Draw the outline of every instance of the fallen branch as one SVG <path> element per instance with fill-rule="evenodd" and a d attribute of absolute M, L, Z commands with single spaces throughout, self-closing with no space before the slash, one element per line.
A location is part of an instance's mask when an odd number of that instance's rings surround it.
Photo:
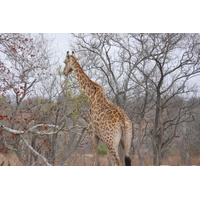
<path fill-rule="evenodd" d="M 0 129 L 8 132 L 14 134 L 18 135 L 23 134 L 24 134 L 24 131 L 20 131 L 9 128 L 0 123 Z"/>
<path fill-rule="evenodd" d="M 22 140 L 26 145 L 32 152 L 33 153 L 39 157 L 44 161 L 47 166 L 51 166 L 53 165 L 49 164 L 46 158 L 33 149 L 31 145 L 29 145 L 28 141 L 22 136 L 20 134 L 20 137 Z"/>

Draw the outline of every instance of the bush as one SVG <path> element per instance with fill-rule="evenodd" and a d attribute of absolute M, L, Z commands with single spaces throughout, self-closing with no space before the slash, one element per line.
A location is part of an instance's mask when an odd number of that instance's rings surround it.
<path fill-rule="evenodd" d="M 169 156 L 174 156 L 178 153 L 173 149 L 169 149 L 166 151 L 166 155 Z"/>
<path fill-rule="evenodd" d="M 105 145 L 101 144 L 98 146 L 98 154 L 101 155 L 106 155 L 107 153 L 107 149 L 103 146 Z"/>
<path fill-rule="evenodd" d="M 200 141 L 198 140 L 196 141 L 191 145 L 188 147 L 188 151 L 190 154 L 191 155 L 195 155 L 193 156 L 200 155 Z"/>

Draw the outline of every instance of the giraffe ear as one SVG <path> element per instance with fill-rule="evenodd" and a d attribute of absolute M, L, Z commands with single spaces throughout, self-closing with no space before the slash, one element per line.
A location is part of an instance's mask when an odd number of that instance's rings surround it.
<path fill-rule="evenodd" d="M 76 57 L 74 53 L 74 51 L 72 51 L 72 55 L 77 59 L 75 60 L 78 60 L 82 58 L 80 56 Z"/>

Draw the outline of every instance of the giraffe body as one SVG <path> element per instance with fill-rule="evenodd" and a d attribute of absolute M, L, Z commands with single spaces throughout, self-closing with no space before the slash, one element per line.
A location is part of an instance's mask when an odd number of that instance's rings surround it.
<path fill-rule="evenodd" d="M 118 152 L 119 144 L 121 143 L 123 151 L 125 158 L 125 165 L 131 165 L 131 161 L 129 157 L 129 153 L 131 145 L 132 137 L 132 124 L 130 120 L 124 111 L 110 101 L 104 92 L 102 87 L 98 84 L 89 79 L 89 78 L 83 71 L 73 54 L 71 55 L 67 54 L 66 58 L 64 62 L 66 65 L 63 73 L 67 76 L 72 70 L 76 75 L 80 85 L 85 94 L 88 98 L 90 102 L 90 106 L 88 118 L 88 124 L 89 134 L 91 141 L 94 160 L 94 165 L 99 165 L 98 156 L 98 144 L 99 140 L 103 141 L 107 148 L 112 161 L 113 165 L 122 165 L 119 156 Z"/>

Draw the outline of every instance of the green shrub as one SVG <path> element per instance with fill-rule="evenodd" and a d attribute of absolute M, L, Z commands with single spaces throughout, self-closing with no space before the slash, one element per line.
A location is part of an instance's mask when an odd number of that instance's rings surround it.
<path fill-rule="evenodd" d="M 106 155 L 107 153 L 107 149 L 103 146 L 105 145 L 101 144 L 98 146 L 98 154 L 101 155 Z"/>
<path fill-rule="evenodd" d="M 194 147 L 190 146 L 192 147 L 188 147 L 188 152 L 192 155 L 200 155 L 200 147 Z"/>
<path fill-rule="evenodd" d="M 169 156 L 173 156 L 177 154 L 177 152 L 173 149 L 169 149 L 166 151 L 166 155 Z"/>
<path fill-rule="evenodd" d="M 188 152 L 192 155 L 200 155 L 200 141 L 197 141 L 192 144 L 194 145 L 190 145 L 188 148 Z"/>

